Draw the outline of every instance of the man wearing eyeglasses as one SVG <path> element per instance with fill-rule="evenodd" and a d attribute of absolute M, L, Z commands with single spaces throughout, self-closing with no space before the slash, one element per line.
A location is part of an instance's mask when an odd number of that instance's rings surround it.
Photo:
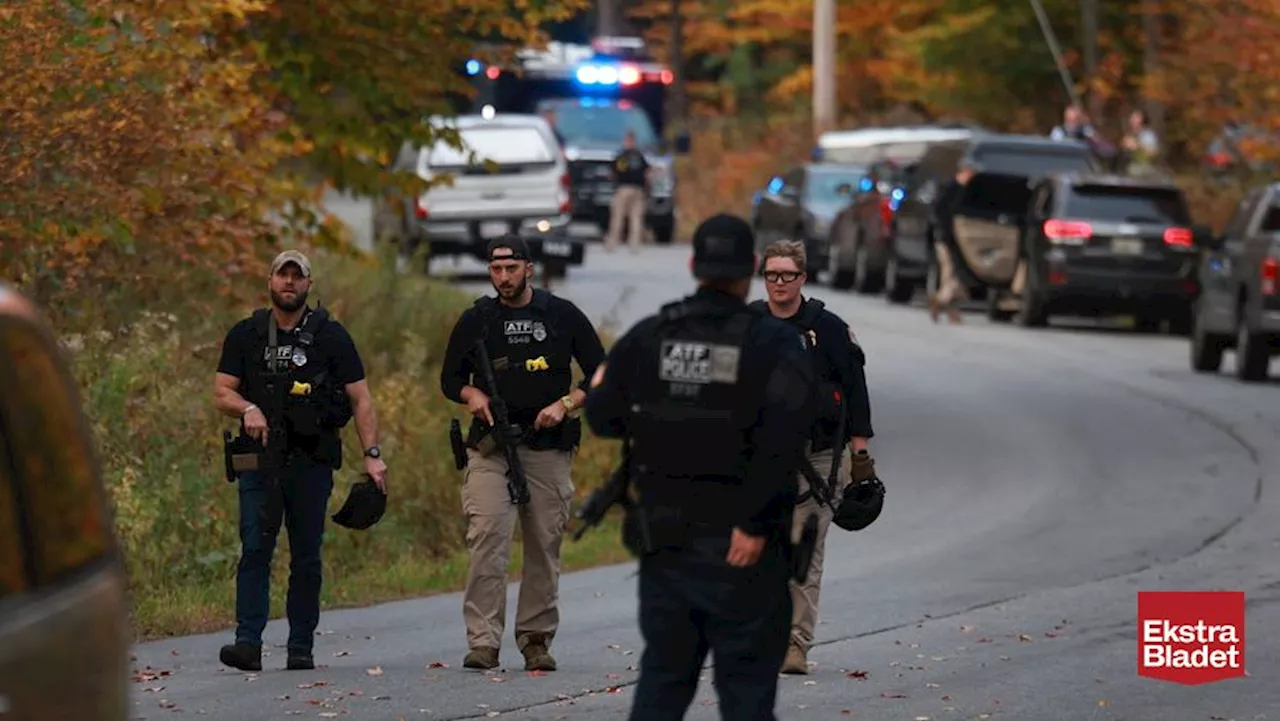
<path fill-rule="evenodd" d="M 779 240 L 764 250 L 763 272 L 768 300 L 753 302 L 752 307 L 792 323 L 803 336 L 813 362 L 817 391 L 817 419 L 810 429 L 808 455 L 816 473 L 830 484 L 830 470 L 835 469 L 835 481 L 830 489 L 831 505 L 821 503 L 802 474 L 799 480 L 799 497 L 792 526 L 797 534 L 806 518 L 816 513 L 818 520 L 818 533 L 810 567 L 804 582 L 790 581 L 793 611 L 789 646 L 781 671 L 787 674 L 808 674 L 807 652 L 812 642 L 817 618 L 825 539 L 832 521 L 846 528 L 840 516 L 842 492 L 854 481 L 861 483 L 875 478 L 874 464 L 866 443 L 873 435 L 864 370 L 864 355 L 848 325 L 816 299 L 806 298 L 801 294 L 807 280 L 807 259 L 803 243 Z M 844 449 L 847 444 L 850 452 L 850 467 L 846 471 Z"/>

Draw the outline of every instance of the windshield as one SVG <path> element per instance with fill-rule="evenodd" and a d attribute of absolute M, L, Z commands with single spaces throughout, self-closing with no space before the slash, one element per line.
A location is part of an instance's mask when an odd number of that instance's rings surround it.
<path fill-rule="evenodd" d="M 805 188 L 805 196 L 809 202 L 818 203 L 836 203 L 847 202 L 858 188 L 859 184 L 865 173 L 865 169 L 844 169 L 837 172 L 826 171 L 822 172 L 812 172 L 809 176 Z M 843 186 L 848 186 L 843 193 L 839 192 Z"/>
<path fill-rule="evenodd" d="M 555 127 L 568 144 L 600 144 L 621 147 L 625 132 L 631 129 L 635 134 L 637 147 L 651 151 L 658 143 L 658 139 L 648 117 L 642 109 L 636 107 L 622 108 L 613 105 L 587 106 L 560 104 L 547 107 L 555 112 Z"/>
<path fill-rule="evenodd" d="M 1092 160 L 1087 151 L 1073 148 L 1054 149 L 1050 147 L 1037 147 L 1028 149 L 1006 148 L 981 148 L 975 154 L 975 161 L 985 171 L 1014 175 L 1033 176 L 1041 176 L 1056 172 L 1073 171 L 1085 172 L 1092 170 Z"/>
<path fill-rule="evenodd" d="M 1181 194 L 1174 189 L 1076 186 L 1068 196 L 1064 215 L 1085 220 L 1133 223 L 1149 223 L 1185 226 L 1190 225 L 1189 211 Z"/>
<path fill-rule="evenodd" d="M 427 164 L 433 168 L 460 168 L 470 166 L 469 153 L 475 153 L 474 164 L 481 165 L 487 160 L 503 165 L 540 164 L 553 163 L 555 157 L 546 139 L 536 128 L 528 126 L 506 126 L 497 125 L 464 129 L 459 132 L 465 149 L 459 151 L 443 141 L 436 142 Z"/>

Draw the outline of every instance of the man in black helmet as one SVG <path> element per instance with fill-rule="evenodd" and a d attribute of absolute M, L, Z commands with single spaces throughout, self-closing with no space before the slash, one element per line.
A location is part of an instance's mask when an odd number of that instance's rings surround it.
<path fill-rule="evenodd" d="M 792 608 L 788 588 L 791 562 L 790 526 L 797 490 L 795 479 L 810 423 L 812 371 L 800 334 L 784 322 L 749 309 L 746 303 L 756 265 L 754 233 L 742 218 L 720 214 L 703 222 L 694 233 L 692 267 L 699 289 L 635 325 L 616 345 L 594 378 L 584 407 L 589 425 L 598 436 L 627 438 L 630 475 L 649 545 L 635 548 L 640 558 L 639 602 L 641 631 L 646 643 L 630 721 L 680 719 L 693 699 L 706 655 L 714 651 L 714 678 L 723 717 L 747 721 L 773 721 L 778 675 L 787 647 Z"/>
<path fill-rule="evenodd" d="M 341 428 L 353 419 L 364 449 L 364 471 L 385 492 L 386 467 L 377 442 L 378 425 L 361 358 L 348 331 L 323 309 L 306 305 L 313 280 L 311 262 L 297 250 L 287 250 L 276 256 L 267 279 L 272 304 L 236 324 L 226 336 L 215 378 L 214 404 L 223 414 L 240 420 L 242 436 L 257 447 L 260 468 L 238 473 L 242 552 L 236 576 L 236 630 L 234 643 L 221 648 L 220 659 L 226 665 L 245 671 L 261 671 L 262 634 L 268 620 L 270 568 L 280 524 L 287 528 L 291 558 L 286 610 L 290 626 L 286 667 L 291 670 L 313 669 L 313 641 L 319 618 L 319 600 L 322 578 L 321 548 L 328 502 L 334 485 L 333 472 L 342 466 Z"/>

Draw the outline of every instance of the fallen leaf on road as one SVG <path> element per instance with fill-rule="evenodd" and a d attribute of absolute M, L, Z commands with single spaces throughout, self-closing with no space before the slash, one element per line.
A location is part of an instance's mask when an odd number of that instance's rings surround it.
<path fill-rule="evenodd" d="M 1019 633 L 1018 636 L 1019 641 L 1024 642 L 1031 642 L 1033 641 L 1032 637 L 1027 634 L 1023 633 Z"/>
<path fill-rule="evenodd" d="M 329 681 L 315 681 L 317 682 L 306 683 L 297 685 L 297 688 L 302 689 L 307 689 L 321 687 L 328 685 Z"/>
<path fill-rule="evenodd" d="M 379 695 L 373 697 L 373 700 L 390 700 L 391 698 L 390 696 L 386 695 Z"/>
<path fill-rule="evenodd" d="M 289 700 L 291 697 L 287 694 L 283 695 L 281 695 L 276 697 L 277 700 Z"/>
<path fill-rule="evenodd" d="M 879 695 L 883 698 L 907 698 L 906 694 L 887 692 L 883 692 Z"/>
<path fill-rule="evenodd" d="M 969 633 L 973 631 L 975 627 L 967 625 L 960 625 L 959 630 L 963 633 Z"/>
<path fill-rule="evenodd" d="M 1058 636 L 1058 634 L 1054 632 L 1047 632 L 1043 635 L 1048 638 L 1054 638 Z"/>
<path fill-rule="evenodd" d="M 335 712 L 322 712 L 317 715 L 324 718 L 334 718 L 339 715 Z"/>
<path fill-rule="evenodd" d="M 985 637 L 981 637 L 976 640 L 977 643 L 991 643 L 993 642 L 991 638 Z"/>
<path fill-rule="evenodd" d="M 615 680 L 620 678 L 619 674 L 613 673 L 607 673 L 605 677 L 611 680 Z"/>
<path fill-rule="evenodd" d="M 428 664 L 427 668 L 431 669 L 444 668 L 449 668 L 449 665 L 446 663 L 437 661 L 432 663 Z"/>
<path fill-rule="evenodd" d="M 500 676 L 488 676 L 488 680 L 495 683 L 502 683 L 506 681 L 506 679 Z"/>
<path fill-rule="evenodd" d="M 931 718 L 927 716 L 917 716 L 916 718 L 915 716 L 915 721 L 931 721 Z"/>
<path fill-rule="evenodd" d="M 156 686 L 154 687 L 147 687 L 142 690 L 145 692 L 159 692 L 164 690 L 166 686 Z"/>
<path fill-rule="evenodd" d="M 163 699 L 158 702 L 158 704 L 160 707 L 168 709 L 176 707 L 176 703 Z"/>
<path fill-rule="evenodd" d="M 1099 700 L 1098 702 L 1098 706 L 1100 707 L 1104 707 L 1109 706 L 1109 702 L 1105 700 Z"/>
<path fill-rule="evenodd" d="M 493 718 L 491 717 L 496 717 L 500 715 L 500 712 L 496 711 L 491 711 L 487 713 L 486 712 L 486 717 Z"/>
<path fill-rule="evenodd" d="M 333 657 L 342 657 L 349 656 L 351 652 L 344 650 L 333 653 Z"/>
<path fill-rule="evenodd" d="M 149 682 L 171 675 L 171 671 L 154 669 L 148 665 L 143 670 L 134 672 L 133 680 L 136 682 Z"/>
<path fill-rule="evenodd" d="M 853 715 L 853 711 L 849 709 L 842 709 L 841 714 L 845 716 L 849 716 Z"/>
<path fill-rule="evenodd" d="M 869 675 L 867 671 L 861 670 L 853 670 L 846 673 L 846 677 L 856 679 L 863 680 L 867 679 Z"/>
<path fill-rule="evenodd" d="M 376 666 L 368 669 L 367 668 L 366 673 L 371 676 L 379 676 L 383 674 L 383 671 L 380 666 Z"/>
<path fill-rule="evenodd" d="M 940 688 L 940 685 L 936 683 L 930 682 L 925 684 L 927 688 Z"/>
<path fill-rule="evenodd" d="M 944 694 L 941 698 L 940 700 L 947 701 L 953 700 L 949 694 Z"/>
<path fill-rule="evenodd" d="M 1006 655 L 1001 655 L 1000 654 L 999 659 L 1003 661 L 1009 661 L 1010 657 Z"/>
<path fill-rule="evenodd" d="M 808 680 L 803 682 L 803 685 L 808 686 L 814 686 L 818 683 L 817 682 L 812 680 Z"/>

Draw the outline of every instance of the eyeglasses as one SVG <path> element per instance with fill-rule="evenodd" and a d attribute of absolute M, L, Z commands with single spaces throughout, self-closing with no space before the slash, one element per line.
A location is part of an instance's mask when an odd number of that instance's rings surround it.
<path fill-rule="evenodd" d="M 782 283 L 784 284 L 793 282 L 799 278 L 802 274 L 794 271 L 764 271 L 763 276 L 766 281 L 772 283 Z"/>

